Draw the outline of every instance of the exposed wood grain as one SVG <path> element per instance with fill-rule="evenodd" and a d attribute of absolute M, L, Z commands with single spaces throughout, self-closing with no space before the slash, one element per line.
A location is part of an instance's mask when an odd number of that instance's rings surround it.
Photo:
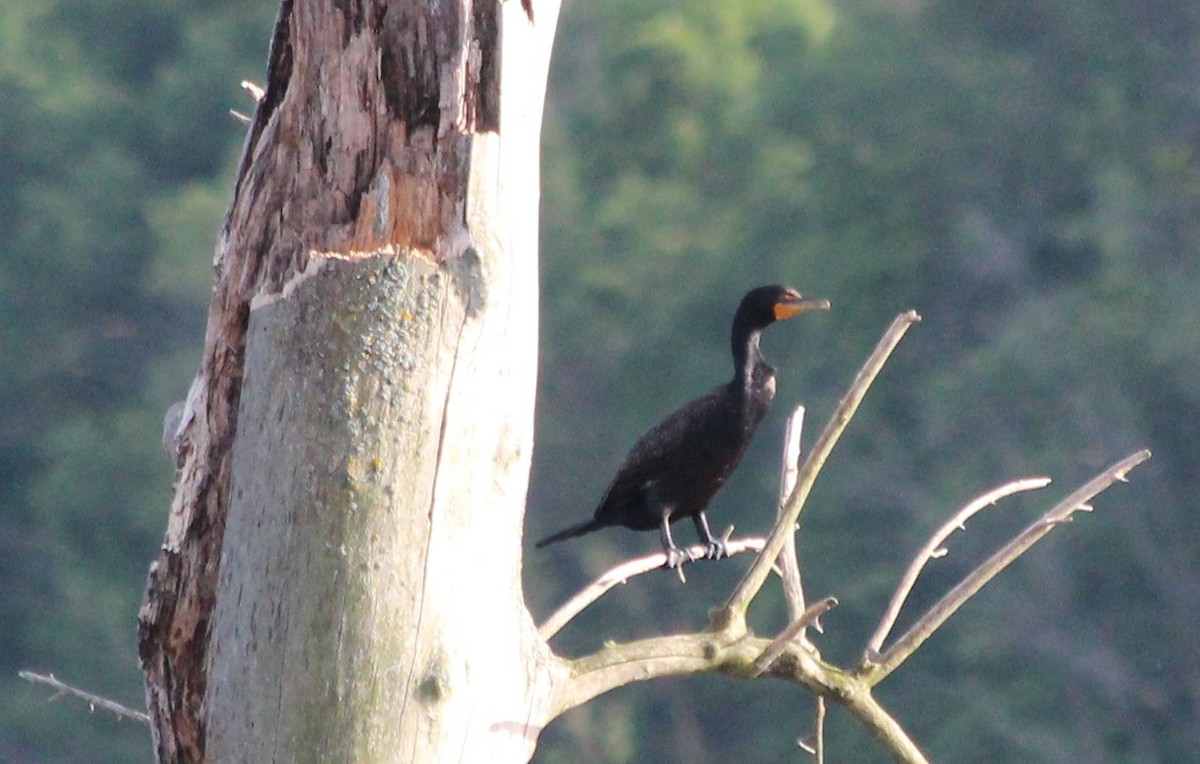
<path fill-rule="evenodd" d="M 482 297 L 500 287 L 525 302 L 512 316 L 525 323 L 512 329 L 536 342 L 537 135 L 556 3 L 545 3 L 544 30 L 530 25 L 519 7 L 508 8 L 496 0 L 415 1 L 359 0 L 283 0 L 271 45 L 265 91 L 249 129 L 228 212 L 214 256 L 215 285 L 200 368 L 189 394 L 181 431 L 181 468 L 162 549 L 152 568 L 139 621 L 139 646 L 159 761 L 200 761 L 206 758 L 209 649 L 240 426 L 251 308 L 294 296 L 322 262 L 380 256 L 429 263 L 445 275 L 442 299 L 479 314 L 485 328 L 440 335 L 452 353 L 464 335 L 482 343 L 496 339 Z M 530 422 L 535 351 L 512 353 L 528 370 L 516 375 L 529 389 Z M 503 54 L 500 29 L 511 18 L 507 44 L 517 53 Z M 507 116 L 501 118 L 502 77 L 508 77 Z M 440 380 L 447 401 L 456 401 L 451 380 Z M 471 364 L 462 358 L 451 374 L 467 374 Z M 518 443 L 529 437 L 519 426 L 512 437 Z M 514 463 L 527 467 L 527 446 Z M 501 60 L 512 62 L 513 71 L 501 72 Z M 507 124 L 512 137 L 497 140 Z M 513 524 L 519 534 L 520 505 Z"/>

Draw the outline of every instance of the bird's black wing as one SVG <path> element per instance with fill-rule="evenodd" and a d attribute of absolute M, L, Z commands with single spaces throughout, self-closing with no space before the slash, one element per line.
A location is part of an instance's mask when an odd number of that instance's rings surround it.
<path fill-rule="evenodd" d="M 708 425 L 719 413 L 724 405 L 721 387 L 712 392 L 689 402 L 657 423 L 635 443 L 606 492 L 595 514 L 596 522 L 605 525 L 622 525 L 633 528 L 650 529 L 658 527 L 659 519 L 654 508 L 656 483 L 684 469 L 686 463 L 712 434 L 707 431 Z"/>

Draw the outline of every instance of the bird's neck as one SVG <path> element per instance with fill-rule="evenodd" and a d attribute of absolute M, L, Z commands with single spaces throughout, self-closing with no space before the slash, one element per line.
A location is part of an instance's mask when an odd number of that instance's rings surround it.
<path fill-rule="evenodd" d="M 735 334 L 732 340 L 732 350 L 735 368 L 734 385 L 744 389 L 748 389 L 757 384 L 761 384 L 762 369 L 771 370 L 760 349 L 760 342 L 761 330 L 753 330 L 740 337 Z"/>

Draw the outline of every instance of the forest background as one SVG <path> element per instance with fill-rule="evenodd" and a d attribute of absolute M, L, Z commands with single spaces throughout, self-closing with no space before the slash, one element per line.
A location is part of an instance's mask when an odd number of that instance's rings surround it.
<path fill-rule="evenodd" d="M 956 537 L 915 593 L 914 612 L 1076 482 L 1142 445 L 1156 458 L 993 583 L 880 689 L 880 696 L 936 761 L 1186 761 L 1200 746 L 1200 275 L 1200 4 L 1190 1 L 1016 0 L 568 0 L 562 13 L 544 129 L 541 358 L 536 449 L 527 523 L 530 539 L 589 514 L 632 439 L 667 410 L 728 377 L 727 320 L 745 288 L 778 280 L 832 301 L 833 311 L 772 328 L 764 344 L 780 375 L 778 401 L 745 464 L 711 509 L 714 526 L 759 533 L 770 527 L 783 418 L 792 404 L 806 403 L 815 429 L 889 320 L 908 307 L 924 316 L 891 363 L 817 485 L 806 511 L 799 547 L 809 593 L 840 597 L 817 643 L 830 658 L 854 660 L 902 569 L 935 525 L 970 498 L 1010 478 L 1052 473 L 1055 487 L 1001 504 Z M 262 80 L 275 3 L 226 0 L 0 0 L 0 762 L 149 762 L 148 730 L 48 695 L 15 675 L 30 667 L 140 707 L 135 621 L 147 569 L 164 532 L 172 470 L 158 443 L 163 410 L 184 394 L 199 360 L 214 246 L 245 129 L 228 112 L 252 109 L 238 82 Z M 801 762 L 794 740 L 810 730 L 812 700 L 794 686 L 704 676 L 629 687 L 566 715 L 543 734 L 536 761 Z M 603 641 L 695 628 L 747 564 L 737 559 L 692 567 L 686 587 L 667 574 L 645 577 L 613 593 L 556 639 L 557 650 L 576 654 Z M 538 616 L 615 561 L 656 548 L 655 536 L 610 531 L 525 557 L 526 596 Z M 849 719 L 830 714 L 830 760 L 872 762 L 881 756 Z M 762 631 L 781 626 L 783 611 L 756 613 Z"/>

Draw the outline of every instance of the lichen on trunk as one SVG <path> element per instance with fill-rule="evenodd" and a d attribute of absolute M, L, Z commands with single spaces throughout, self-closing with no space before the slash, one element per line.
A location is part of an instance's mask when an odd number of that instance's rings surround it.
<path fill-rule="evenodd" d="M 265 93 L 252 124 L 215 258 L 216 279 L 204 355 L 184 413 L 179 483 L 162 552 L 152 572 L 140 621 L 140 644 L 159 760 L 436 760 L 446 748 L 523 761 L 537 736 L 526 725 L 543 717 L 550 658 L 524 607 L 520 583 L 520 534 L 531 447 L 537 335 L 537 156 L 541 106 L 557 4 L 540 4 L 537 26 L 516 6 L 495 2 L 283 2 L 274 38 Z"/>

